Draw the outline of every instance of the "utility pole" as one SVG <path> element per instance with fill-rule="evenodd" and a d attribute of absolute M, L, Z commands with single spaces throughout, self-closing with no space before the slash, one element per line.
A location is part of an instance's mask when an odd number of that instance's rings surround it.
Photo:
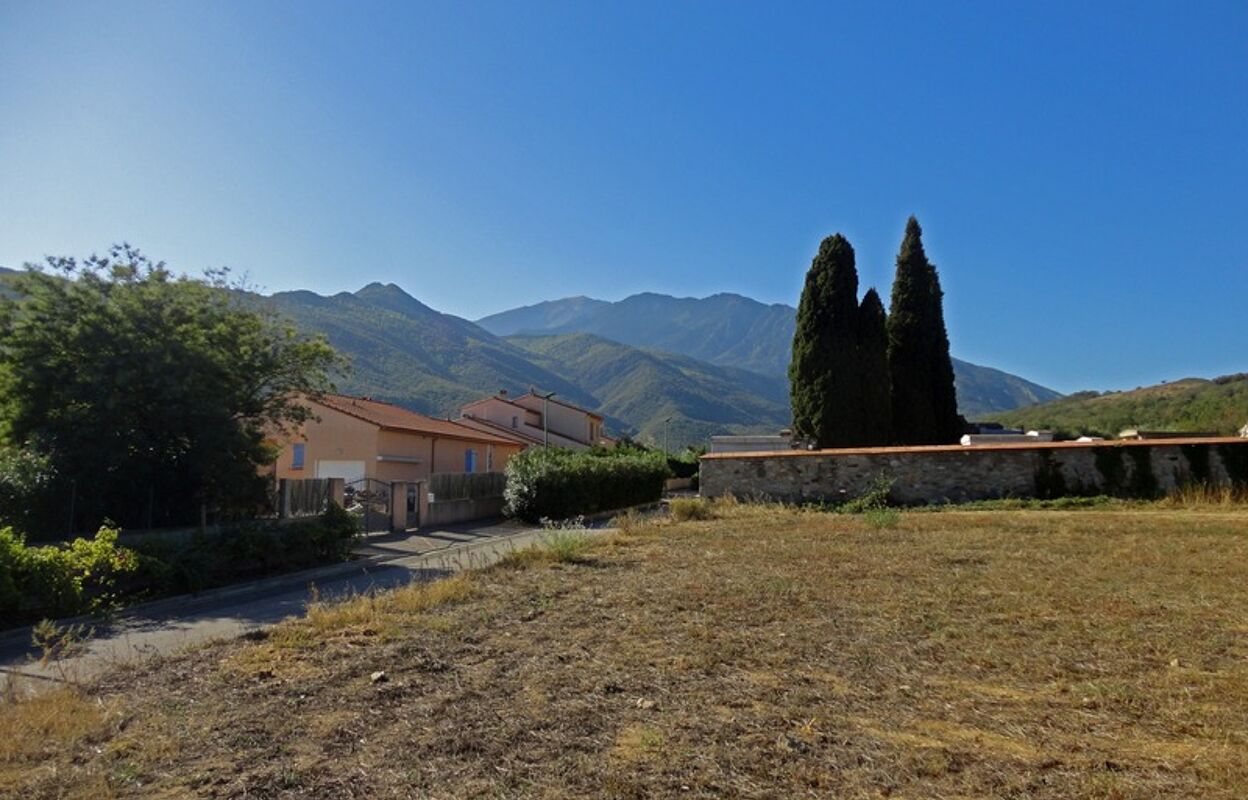
<path fill-rule="evenodd" d="M 671 417 L 669 417 L 664 420 L 664 452 L 666 456 L 669 452 L 668 424 L 671 422 Z"/>
<path fill-rule="evenodd" d="M 543 412 L 542 416 L 543 428 L 543 445 L 544 449 L 548 448 L 549 441 L 548 420 L 548 403 L 550 399 L 556 395 L 556 392 L 550 392 L 544 395 L 537 395 L 543 399 Z"/>

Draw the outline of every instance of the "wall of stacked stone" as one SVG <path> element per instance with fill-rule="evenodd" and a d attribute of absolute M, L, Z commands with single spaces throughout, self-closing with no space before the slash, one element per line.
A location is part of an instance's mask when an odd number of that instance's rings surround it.
<path fill-rule="evenodd" d="M 866 494 L 883 475 L 893 480 L 892 498 L 901 503 L 920 504 L 1014 497 L 1023 498 L 1102 494 L 1141 496 L 1171 492 L 1184 484 L 1203 483 L 1213 486 L 1243 486 L 1248 483 L 1248 438 L 1203 439 L 1075 443 L 1064 442 L 972 447 L 954 446 L 719 454 L 706 455 L 701 459 L 700 485 L 703 496 L 733 495 L 743 499 L 764 499 L 788 502 L 815 502 L 845 500 Z"/>

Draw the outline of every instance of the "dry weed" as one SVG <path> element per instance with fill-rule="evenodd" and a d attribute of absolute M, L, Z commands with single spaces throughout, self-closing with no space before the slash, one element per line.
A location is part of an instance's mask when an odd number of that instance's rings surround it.
<path fill-rule="evenodd" d="M 220 645 L 110 686 L 135 723 L 114 741 L 154 736 L 160 747 L 47 748 L 36 755 L 43 795 L 69 794 L 123 768 L 137 777 L 113 786 L 122 795 L 458 797 L 727 796 L 1117 798 L 1248 797 L 1248 511 L 1235 506 L 1204 514 L 1162 506 L 1096 510 L 903 513 L 895 526 L 875 527 L 861 516 L 713 501 L 715 519 L 686 527 L 658 521 L 594 547 L 591 559 L 561 561 L 542 547 L 512 557 L 527 569 L 499 569 L 438 587 L 408 587 L 402 600 L 380 595 L 273 632 L 266 641 Z M 250 670 L 221 670 L 222 663 L 248 663 Z M 390 636 L 364 634 L 386 625 Z"/>

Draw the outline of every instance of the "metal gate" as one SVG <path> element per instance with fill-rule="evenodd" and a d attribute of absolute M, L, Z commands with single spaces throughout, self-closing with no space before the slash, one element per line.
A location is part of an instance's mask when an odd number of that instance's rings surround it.
<path fill-rule="evenodd" d="M 360 519 L 363 532 L 389 531 L 391 524 L 391 496 L 390 485 L 386 482 L 370 478 L 363 478 L 346 484 L 344 488 L 345 508 Z"/>
<path fill-rule="evenodd" d="M 419 527 L 420 523 L 419 514 L 419 493 L 423 490 L 424 486 L 423 482 L 406 483 L 407 522 L 406 524 L 408 529 Z"/>

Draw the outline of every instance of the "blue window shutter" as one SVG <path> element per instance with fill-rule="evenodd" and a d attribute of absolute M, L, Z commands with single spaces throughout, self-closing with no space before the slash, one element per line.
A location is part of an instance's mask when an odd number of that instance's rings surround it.
<path fill-rule="evenodd" d="M 302 443 L 295 443 L 293 446 L 292 461 L 292 469 L 300 469 L 304 468 L 306 444 Z"/>

